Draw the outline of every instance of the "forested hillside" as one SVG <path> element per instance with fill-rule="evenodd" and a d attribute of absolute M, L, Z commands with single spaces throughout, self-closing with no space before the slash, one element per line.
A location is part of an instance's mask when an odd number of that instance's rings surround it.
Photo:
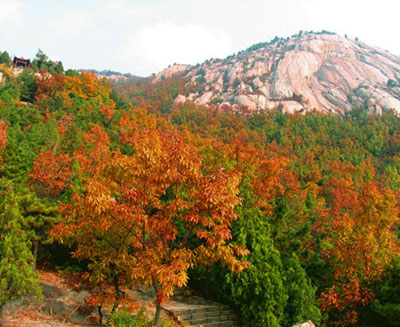
<path fill-rule="evenodd" d="M 44 58 L 35 71 L 29 67 L 16 77 L 5 58 L 0 65 L 4 79 L 0 87 L 0 147 L 1 151 L 0 210 L 0 307 L 23 295 L 41 297 L 35 267 L 62 271 L 67 281 L 91 292 L 87 302 L 97 308 L 100 321 L 104 312 L 118 313 L 123 308 L 134 308 L 125 290 L 137 284 L 151 285 L 157 292 L 157 308 L 179 287 L 188 285 L 214 299 L 231 305 L 236 311 L 243 326 L 291 326 L 300 321 L 312 320 L 316 326 L 397 326 L 400 320 L 399 202 L 400 198 L 400 118 L 396 112 L 388 110 L 381 115 L 369 115 L 366 108 L 355 108 L 341 117 L 332 114 L 310 113 L 285 114 L 278 110 L 256 113 L 227 111 L 213 106 L 202 107 L 189 102 L 174 106 L 174 98 L 186 87 L 180 79 L 167 79 L 154 84 L 147 80 L 136 82 L 123 81 L 113 88 L 108 81 L 86 72 L 57 72 Z"/>

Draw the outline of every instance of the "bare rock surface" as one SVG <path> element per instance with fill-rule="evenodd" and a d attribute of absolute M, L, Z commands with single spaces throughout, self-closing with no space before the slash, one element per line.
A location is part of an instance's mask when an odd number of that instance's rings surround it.
<path fill-rule="evenodd" d="M 155 77 L 154 82 L 177 75 L 186 79 L 188 88 L 196 88 L 201 90 L 184 99 L 200 104 L 219 103 L 233 107 L 246 106 L 252 110 L 268 110 L 279 107 L 288 112 L 316 110 L 322 112 L 333 112 L 341 114 L 355 106 L 365 105 L 371 113 L 378 113 L 391 108 L 400 112 L 400 58 L 385 51 L 362 42 L 330 33 L 302 33 L 287 39 L 278 39 L 272 42 L 260 44 L 225 59 L 211 59 L 198 66 L 175 65 L 163 71 Z M 223 101 L 213 101 L 213 99 L 222 99 Z M 182 102 L 183 96 L 178 101 Z"/>

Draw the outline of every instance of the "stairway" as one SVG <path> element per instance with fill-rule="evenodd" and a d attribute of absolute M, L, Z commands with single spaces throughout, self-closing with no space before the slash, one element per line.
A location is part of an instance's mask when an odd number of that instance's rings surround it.
<path fill-rule="evenodd" d="M 205 304 L 187 304 L 183 305 L 180 303 L 175 303 L 175 305 L 164 307 L 175 319 L 178 322 L 183 326 L 210 327 L 234 327 L 238 326 L 234 312 L 227 306 L 210 302 Z"/>
<path fill-rule="evenodd" d="M 232 310 L 228 306 L 215 305 L 207 307 L 191 309 L 175 313 L 177 314 L 178 320 L 182 321 L 184 326 L 213 327 L 230 327 L 237 326 L 236 317 Z"/>

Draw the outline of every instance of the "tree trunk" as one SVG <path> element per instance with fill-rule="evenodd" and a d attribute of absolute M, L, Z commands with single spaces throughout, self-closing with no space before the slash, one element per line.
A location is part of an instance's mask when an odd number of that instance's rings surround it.
<path fill-rule="evenodd" d="M 113 314 L 119 305 L 120 300 L 122 296 L 122 293 L 119 287 L 119 279 L 117 275 L 114 275 L 113 277 L 114 283 L 114 287 L 116 295 L 116 300 L 113 305 L 111 312 Z"/>
<path fill-rule="evenodd" d="M 112 313 L 114 313 L 119 305 L 118 301 L 117 303 L 116 301 L 113 305 L 111 312 Z"/>
<path fill-rule="evenodd" d="M 160 321 L 161 311 L 161 305 L 159 304 L 157 304 L 156 309 L 155 317 L 154 322 L 154 326 L 158 326 Z"/>
<path fill-rule="evenodd" d="M 98 305 L 97 308 L 98 308 L 99 322 L 99 327 L 102 327 L 103 326 L 102 319 L 103 321 L 102 305 Z"/>
<path fill-rule="evenodd" d="M 160 321 L 161 309 L 161 304 L 158 298 L 158 292 L 157 283 L 154 277 L 152 277 L 152 283 L 157 299 L 156 311 L 154 321 L 154 326 L 158 326 Z"/>
<path fill-rule="evenodd" d="M 34 241 L 33 244 L 33 248 L 34 262 L 33 269 L 35 272 L 37 263 L 38 247 L 38 241 Z"/>
<path fill-rule="evenodd" d="M 207 266 L 206 269 L 206 279 L 205 292 L 204 296 L 205 294 L 205 298 L 207 301 L 210 297 L 210 267 Z"/>

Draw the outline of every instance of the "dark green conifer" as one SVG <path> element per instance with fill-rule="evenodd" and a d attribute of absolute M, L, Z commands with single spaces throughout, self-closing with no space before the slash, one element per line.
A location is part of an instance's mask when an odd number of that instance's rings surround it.
<path fill-rule="evenodd" d="M 288 296 L 288 300 L 285 309 L 285 322 L 284 326 L 292 326 L 297 323 L 311 320 L 315 325 L 319 325 L 322 315 L 318 305 L 315 292 L 316 290 L 312 285 L 310 280 L 307 276 L 306 272 L 301 265 L 299 259 L 295 253 L 293 253 L 286 256 L 282 256 L 282 260 L 284 268 L 285 282 L 286 291 Z"/>
<path fill-rule="evenodd" d="M 6 193 L 3 197 L 2 201 L 0 219 L 0 327 L 2 323 L 2 312 L 6 304 L 25 296 L 40 296 L 39 278 L 38 274 L 33 271 L 33 256 L 30 250 L 30 246 L 27 240 L 25 232 L 23 231 L 19 222 L 21 218 L 16 198 L 11 186 L 8 186 L 5 191 Z"/>
<path fill-rule="evenodd" d="M 11 64 L 11 60 L 9 55 L 7 51 L 5 51 L 0 54 L 0 64 L 4 63 L 5 64 L 8 66 Z"/>

